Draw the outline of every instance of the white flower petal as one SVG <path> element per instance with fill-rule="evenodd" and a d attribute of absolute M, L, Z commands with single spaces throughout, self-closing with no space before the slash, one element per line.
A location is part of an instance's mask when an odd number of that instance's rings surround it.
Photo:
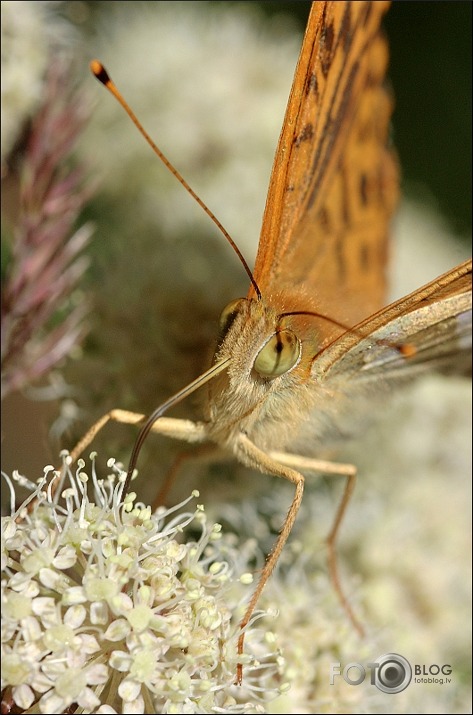
<path fill-rule="evenodd" d="M 45 597 L 39 596 L 33 599 L 32 606 L 33 612 L 39 617 L 44 625 L 51 625 L 59 623 L 59 618 L 55 600 L 51 597 Z"/>
<path fill-rule="evenodd" d="M 102 650 L 95 636 L 91 634 L 85 633 L 81 633 L 78 637 L 80 644 L 80 650 L 83 654 L 87 656 Z"/>
<path fill-rule="evenodd" d="M 86 608 L 82 605 L 74 605 L 76 606 L 69 607 L 64 615 L 64 624 L 72 628 L 76 629 L 80 627 L 83 623 L 86 617 L 87 613 Z"/>
<path fill-rule="evenodd" d="M 141 684 L 137 681 L 126 678 L 120 684 L 118 688 L 118 693 L 124 701 L 129 702 L 135 700 L 139 695 L 141 687 Z"/>
<path fill-rule="evenodd" d="M 87 602 L 87 597 L 84 588 L 81 586 L 70 586 L 62 595 L 62 604 L 65 606 L 71 606 Z"/>
<path fill-rule="evenodd" d="M 107 629 L 104 634 L 104 639 L 115 642 L 125 639 L 130 632 L 131 628 L 130 624 L 124 619 L 120 618 L 111 623 Z"/>
<path fill-rule="evenodd" d="M 32 616 L 23 620 L 21 626 L 21 632 L 25 642 L 30 641 L 36 641 L 40 639 L 42 635 L 42 629 L 39 622 L 37 618 Z"/>
<path fill-rule="evenodd" d="M 133 607 L 133 602 L 131 598 L 126 594 L 121 592 L 115 596 L 110 600 L 109 604 L 113 611 L 117 615 L 126 615 Z"/>
<path fill-rule="evenodd" d="M 94 685 L 101 684 L 106 682 L 109 676 L 109 672 L 108 667 L 104 664 L 97 663 L 92 666 L 88 667 L 86 672 L 87 682 L 89 686 Z"/>
<path fill-rule="evenodd" d="M 124 702 L 122 711 L 124 715 L 140 715 L 145 712 L 144 707 L 144 700 L 141 695 L 130 702 Z"/>
<path fill-rule="evenodd" d="M 90 619 L 92 624 L 97 625 L 104 625 L 108 622 L 108 618 L 109 610 L 107 604 L 104 602 L 93 602 L 90 606 Z"/>
<path fill-rule="evenodd" d="M 23 684 L 14 688 L 13 693 L 13 697 L 16 705 L 21 709 L 25 710 L 31 706 L 34 701 L 35 697 L 33 692 L 29 685 Z"/>
<path fill-rule="evenodd" d="M 120 672 L 124 672 L 128 671 L 132 662 L 132 656 L 128 653 L 124 651 L 119 650 L 113 651 L 110 655 L 109 662 L 110 666 Z"/>
<path fill-rule="evenodd" d="M 40 700 L 39 703 L 40 712 L 46 715 L 53 713 L 62 713 L 68 706 L 72 701 L 66 700 L 62 697 L 57 694 L 53 689 L 48 692 L 44 694 Z"/>
<path fill-rule="evenodd" d="M 4 517 L 2 520 L 2 540 L 5 542 L 13 538 L 17 531 L 17 525 L 15 519 L 11 517 Z"/>
<path fill-rule="evenodd" d="M 78 704 L 87 712 L 91 712 L 100 705 L 100 700 L 91 688 L 85 688 L 81 693 L 77 700 Z"/>
<path fill-rule="evenodd" d="M 66 545 L 60 549 L 55 557 L 52 562 L 53 566 L 58 569 L 63 570 L 69 569 L 74 566 L 77 560 L 77 554 L 75 549 L 71 545 Z"/>
<path fill-rule="evenodd" d="M 29 589 L 32 583 L 30 574 L 20 571 L 10 576 L 8 583 L 9 588 L 13 590 L 18 592 L 22 592 L 26 589 Z"/>
<path fill-rule="evenodd" d="M 59 592 L 64 591 L 68 584 L 68 582 L 64 574 L 60 572 L 53 569 L 47 568 L 42 568 L 39 572 L 39 579 L 42 585 L 49 589 Z"/>

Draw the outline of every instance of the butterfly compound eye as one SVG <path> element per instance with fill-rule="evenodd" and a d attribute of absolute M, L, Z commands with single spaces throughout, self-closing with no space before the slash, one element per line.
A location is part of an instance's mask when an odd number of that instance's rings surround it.
<path fill-rule="evenodd" d="M 301 351 L 300 342 L 294 333 L 289 330 L 283 330 L 276 333 L 267 341 L 258 354 L 254 363 L 254 369 L 261 377 L 270 378 L 274 378 L 288 372 L 298 362 Z"/>

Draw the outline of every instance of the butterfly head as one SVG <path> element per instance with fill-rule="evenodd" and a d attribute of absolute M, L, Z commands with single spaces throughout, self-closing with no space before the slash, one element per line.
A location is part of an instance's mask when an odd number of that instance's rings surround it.
<path fill-rule="evenodd" d="M 280 320 L 276 314 L 265 306 L 261 300 L 256 301 L 241 298 L 230 302 L 221 313 L 219 324 L 220 330 L 220 348 L 225 343 L 230 343 L 230 349 L 235 342 L 235 333 L 240 334 L 243 330 L 246 338 L 251 338 L 251 332 L 255 335 L 255 351 L 252 352 L 249 364 L 256 376 L 264 380 L 271 380 L 289 372 L 299 363 L 301 356 L 301 343 L 295 332 L 284 325 L 284 320 Z M 261 334 L 250 328 L 256 324 L 261 331 Z M 236 320 L 238 326 L 232 332 L 231 328 Z M 227 339 L 230 330 L 233 334 Z"/>
<path fill-rule="evenodd" d="M 274 414 L 279 425 L 284 423 L 289 394 L 299 389 L 304 390 L 310 375 L 313 352 L 300 328 L 301 316 L 285 316 L 262 299 L 241 298 L 228 304 L 220 316 L 220 336 L 214 359 L 216 363 L 228 359 L 228 368 L 209 383 L 209 394 L 206 403 L 209 437 L 219 442 L 225 441 L 228 434 L 228 443 L 232 442 L 232 429 L 242 430 L 254 435 L 254 429 L 264 421 L 268 433 L 268 421 L 272 423 Z"/>

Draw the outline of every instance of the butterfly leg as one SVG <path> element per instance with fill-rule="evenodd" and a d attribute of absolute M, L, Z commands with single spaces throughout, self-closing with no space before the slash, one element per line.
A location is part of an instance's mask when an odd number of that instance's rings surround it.
<path fill-rule="evenodd" d="M 304 478 L 301 473 L 275 460 L 268 454 L 257 448 L 246 435 L 241 434 L 238 440 L 237 455 L 249 466 L 254 467 L 265 473 L 286 479 L 295 485 L 295 493 L 279 535 L 271 551 L 267 557 L 255 590 L 240 624 L 240 635 L 238 641 L 238 654 L 242 655 L 243 651 L 246 626 L 249 622 L 265 585 L 269 578 L 276 564 L 291 531 L 302 501 L 304 485 Z M 242 684 L 242 664 L 237 664 L 237 683 Z"/>
<path fill-rule="evenodd" d="M 330 578 L 340 601 L 348 617 L 356 631 L 363 637 L 364 629 L 355 615 L 343 590 L 339 574 L 336 544 L 341 524 L 349 502 L 355 489 L 357 469 L 354 465 L 346 463 L 340 463 L 308 458 L 288 453 L 271 452 L 271 456 L 279 462 L 298 469 L 323 473 L 327 475 L 338 475 L 345 476 L 347 480 L 343 495 L 337 510 L 333 524 L 326 541 L 328 550 L 328 566 Z"/>
<path fill-rule="evenodd" d="M 92 443 L 96 436 L 108 422 L 113 421 L 128 424 L 137 424 L 146 416 L 119 409 L 114 409 L 105 414 L 93 424 L 81 439 L 70 452 L 71 463 L 75 463 L 87 447 Z M 56 480 L 51 487 L 53 496 L 63 480 Z M 31 508 L 33 508 L 36 500 L 31 503 Z"/>
<path fill-rule="evenodd" d="M 70 452 L 71 462 L 75 462 L 93 441 L 97 435 L 109 421 L 115 421 L 120 423 L 131 424 L 139 423 L 143 416 L 123 410 L 118 409 L 114 409 L 104 415 L 92 425 L 81 439 Z"/>
<path fill-rule="evenodd" d="M 70 457 L 73 464 L 94 440 L 97 435 L 108 422 L 116 422 L 124 424 L 139 424 L 147 418 L 145 415 L 119 409 L 115 409 L 110 411 L 97 420 L 70 452 Z M 164 417 L 153 424 L 151 431 L 173 438 L 178 439 L 192 443 L 201 442 L 205 440 L 204 428 L 203 424 L 186 420 Z M 60 479 L 52 485 L 52 491 L 53 495 L 61 483 Z M 30 504 L 34 505 L 34 501 Z"/>
<path fill-rule="evenodd" d="M 339 574 L 336 547 L 336 542 L 343 517 L 346 511 L 349 501 L 353 494 L 356 482 L 356 472 L 352 474 L 346 474 L 347 479 L 344 491 L 336 513 L 332 527 L 326 541 L 328 549 L 328 565 L 330 577 L 341 603 L 353 626 L 360 636 L 364 636 L 364 630 L 362 625 L 355 615 L 351 606 L 342 588 Z"/>
<path fill-rule="evenodd" d="M 97 420 L 70 452 L 71 463 L 74 463 L 94 440 L 97 435 L 108 422 L 116 422 L 124 424 L 138 424 L 148 418 L 145 415 L 119 409 L 115 409 L 110 411 Z M 163 417 L 152 425 L 151 431 L 173 438 L 193 443 L 203 442 L 206 438 L 203 424 L 181 419 Z M 61 480 L 56 480 L 52 486 L 52 494 L 54 495 L 61 483 Z M 34 508 L 35 500 L 30 503 L 30 509 Z"/>
<path fill-rule="evenodd" d="M 173 438 L 193 443 L 201 442 L 205 439 L 204 430 L 204 426 L 200 423 L 179 419 L 162 417 L 152 425 L 151 431 Z M 73 462 L 77 459 L 92 442 L 96 436 L 108 422 L 113 421 L 124 424 L 139 424 L 146 419 L 145 415 L 119 409 L 114 409 L 102 416 L 86 433 L 71 451 L 70 455 Z"/>

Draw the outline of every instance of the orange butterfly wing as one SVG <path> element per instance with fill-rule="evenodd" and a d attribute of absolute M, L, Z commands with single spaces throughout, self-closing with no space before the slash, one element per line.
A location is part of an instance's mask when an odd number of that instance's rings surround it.
<path fill-rule="evenodd" d="M 312 7 L 273 167 L 254 272 L 254 276 L 266 301 L 282 310 L 314 310 L 351 326 L 381 307 L 385 301 L 385 273 L 388 227 L 398 196 L 398 165 L 387 144 L 392 101 L 383 85 L 388 56 L 387 44 L 380 30 L 381 19 L 389 6 L 389 2 L 315 2 Z M 326 321 L 320 321 L 327 340 L 341 331 Z M 255 296 L 251 287 L 249 297 Z"/>

